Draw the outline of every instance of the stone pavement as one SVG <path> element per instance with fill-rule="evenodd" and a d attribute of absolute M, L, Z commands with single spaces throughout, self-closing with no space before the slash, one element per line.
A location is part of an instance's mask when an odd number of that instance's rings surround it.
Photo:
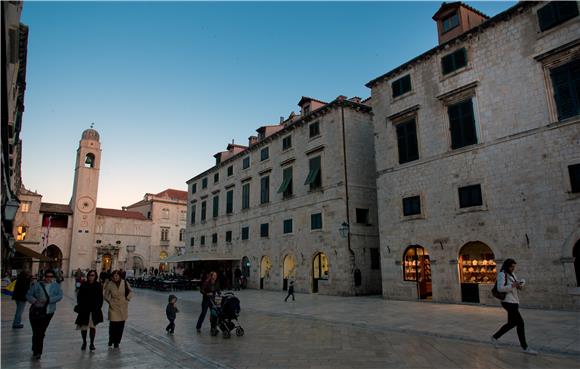
<path fill-rule="evenodd" d="M 166 335 L 164 329 L 166 322 L 164 311 L 168 293 L 136 289 L 136 296 L 130 305 L 130 316 L 120 349 L 106 349 L 108 322 L 98 326 L 95 353 L 80 351 L 80 333 L 74 329 L 73 287 L 65 282 L 65 299 L 61 302 L 48 330 L 43 357 L 39 362 L 30 361 L 31 330 L 27 321 L 23 330 L 10 329 L 14 304 L 7 296 L 2 296 L 2 368 L 215 368 L 333 368 L 547 368 L 580 368 L 580 357 L 575 346 L 567 349 L 568 355 L 542 353 L 537 357 L 525 355 L 509 343 L 514 343 L 515 332 L 510 332 L 505 338 L 506 345 L 497 350 L 484 341 L 506 318 L 500 309 L 487 307 L 387 301 L 375 297 L 351 298 L 297 294 L 297 301 L 284 303 L 282 292 L 246 290 L 238 294 L 242 303 L 241 321 L 246 331 L 246 336 L 227 339 L 209 336 L 209 323 L 205 323 L 201 334 L 195 333 L 195 324 L 200 308 L 201 295 L 197 291 L 179 292 L 177 327 L 174 337 Z M 577 313 L 527 310 L 522 313 L 527 321 L 530 341 L 538 346 L 547 337 L 558 337 L 560 330 L 564 340 L 570 340 L 579 329 Z M 545 347 L 549 351 L 553 345 L 546 341 Z"/>

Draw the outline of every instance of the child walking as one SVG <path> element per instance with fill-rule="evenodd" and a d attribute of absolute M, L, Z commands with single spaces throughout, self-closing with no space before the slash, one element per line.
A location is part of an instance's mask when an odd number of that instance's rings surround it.
<path fill-rule="evenodd" d="M 287 299 L 291 296 L 292 296 L 292 300 L 295 301 L 294 290 L 294 281 L 290 281 L 288 289 L 288 294 L 285 299 L 284 301 L 287 302 Z"/>
<path fill-rule="evenodd" d="M 166 332 L 170 334 L 174 334 L 175 326 L 176 313 L 180 312 L 179 311 L 176 306 L 177 298 L 175 295 L 169 295 L 168 300 L 168 304 L 166 308 L 166 314 L 169 321 L 169 323 L 167 327 L 166 328 Z"/>

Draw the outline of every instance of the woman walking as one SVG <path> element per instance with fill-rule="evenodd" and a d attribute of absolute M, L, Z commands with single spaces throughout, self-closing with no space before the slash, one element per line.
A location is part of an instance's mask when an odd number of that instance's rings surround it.
<path fill-rule="evenodd" d="M 30 314 L 30 321 L 33 333 L 32 338 L 32 343 L 33 359 L 40 360 L 43 350 L 43 343 L 46 331 L 53 316 L 56 309 L 56 303 L 60 301 L 63 297 L 63 292 L 60 285 L 55 279 L 55 275 L 54 271 L 50 269 L 44 272 L 43 280 L 33 284 L 26 295 L 27 300 L 31 303 Z"/>
<path fill-rule="evenodd" d="M 498 340 L 507 332 L 516 327 L 519 340 L 524 353 L 536 355 L 536 351 L 531 349 L 527 344 L 525 334 L 524 321 L 519 312 L 519 303 L 518 290 L 522 289 L 525 283 L 523 279 L 518 281 L 514 273 L 515 269 L 516 263 L 513 259 L 508 259 L 504 261 L 496 282 L 496 288 L 501 293 L 505 293 L 505 298 L 503 298 L 501 303 L 503 308 L 507 311 L 508 316 L 508 320 L 492 337 L 491 342 L 497 347 Z"/>
<path fill-rule="evenodd" d="M 198 333 L 201 332 L 201 328 L 206 316 L 207 311 L 211 304 L 211 300 L 218 289 L 216 285 L 217 277 L 217 272 L 210 272 L 205 279 L 202 284 L 200 291 L 203 295 L 202 304 L 202 310 L 198 319 L 196 327 Z M 212 326 L 213 328 L 213 321 Z"/>
<path fill-rule="evenodd" d="M 25 308 L 27 300 L 26 296 L 31 284 L 31 277 L 30 273 L 26 271 L 22 271 L 18 276 L 16 282 L 12 297 L 16 304 L 16 310 L 12 326 L 13 329 L 19 329 L 24 327 L 21 320 L 22 314 Z"/>
<path fill-rule="evenodd" d="M 82 342 L 81 350 L 86 350 L 87 342 L 87 331 L 90 330 L 90 347 L 91 352 L 95 350 L 94 342 L 96 334 L 96 326 L 103 321 L 102 307 L 103 303 L 103 292 L 101 284 L 97 280 L 97 273 L 95 269 L 88 272 L 86 281 L 80 285 L 77 296 L 77 305 L 76 310 L 78 314 L 76 321 L 77 329 L 81 331 Z"/>
<path fill-rule="evenodd" d="M 119 271 L 113 271 L 110 280 L 106 285 L 104 289 L 104 299 L 109 304 L 108 317 L 110 322 L 109 327 L 109 339 L 108 346 L 113 346 L 118 349 L 123 334 L 125 322 L 128 318 L 128 303 L 132 297 L 132 291 L 127 282 L 122 279 Z"/>

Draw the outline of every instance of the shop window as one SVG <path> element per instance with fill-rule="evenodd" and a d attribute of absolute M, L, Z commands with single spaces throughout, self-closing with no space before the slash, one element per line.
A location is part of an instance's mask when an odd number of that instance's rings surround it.
<path fill-rule="evenodd" d="M 95 162 L 95 158 L 94 154 L 90 153 L 88 153 L 85 158 L 84 165 L 84 167 L 89 168 L 94 168 Z"/>
<path fill-rule="evenodd" d="M 380 270 L 380 253 L 379 248 L 370 248 L 371 268 L 371 270 Z"/>
<path fill-rule="evenodd" d="M 232 176 L 233 174 L 233 166 L 229 166 L 227 169 L 227 176 Z"/>
<path fill-rule="evenodd" d="M 482 201 L 481 187 L 480 183 L 475 185 L 472 185 L 458 188 L 459 198 L 459 204 L 460 208 L 465 208 L 469 207 L 482 206 L 483 202 Z"/>
<path fill-rule="evenodd" d="M 206 189 L 208 184 L 208 179 L 206 178 L 208 177 L 202 179 L 202 189 Z"/>
<path fill-rule="evenodd" d="M 460 249 L 459 256 L 459 262 L 461 270 L 461 283 L 487 283 L 491 284 L 495 283 L 497 271 L 494 254 L 490 248 L 485 244 L 480 242 L 469 242 Z"/>
<path fill-rule="evenodd" d="M 315 214 L 311 214 L 311 230 L 315 230 L 322 229 L 323 226 L 322 221 L 322 213 L 317 213 Z"/>
<path fill-rule="evenodd" d="M 356 208 L 356 223 L 360 224 L 364 224 L 366 225 L 370 224 L 369 213 L 369 209 L 360 208 Z"/>
<path fill-rule="evenodd" d="M 314 122 L 309 125 L 309 137 L 312 138 L 316 137 L 320 135 L 320 126 L 319 122 Z"/>
<path fill-rule="evenodd" d="M 165 251 L 161 251 L 159 255 L 161 261 L 162 260 L 163 260 L 167 258 L 168 257 L 168 253 Z"/>
<path fill-rule="evenodd" d="M 404 280 L 416 282 L 417 286 L 418 299 L 429 299 L 432 295 L 432 280 L 430 260 L 428 253 L 422 246 L 416 245 L 412 245 L 406 249 L 403 259 L 403 272 Z"/>
<path fill-rule="evenodd" d="M 248 169 L 250 166 L 250 156 L 246 156 L 243 160 L 242 164 L 242 168 L 244 169 Z"/>
<path fill-rule="evenodd" d="M 580 193 L 580 163 L 568 166 L 569 176 L 570 177 L 571 191 L 573 193 Z"/>
<path fill-rule="evenodd" d="M 443 75 L 446 75 L 466 66 L 467 64 L 467 53 L 465 48 L 462 48 L 454 52 L 443 57 L 441 60 Z"/>
<path fill-rule="evenodd" d="M 217 218 L 219 214 L 219 196 L 217 195 L 213 197 L 213 218 Z"/>
<path fill-rule="evenodd" d="M 283 198 L 287 198 L 291 196 L 292 196 L 293 192 L 293 172 L 292 167 L 288 167 L 283 170 L 283 180 L 278 190 L 278 193 L 282 193 L 283 194 Z"/>
<path fill-rule="evenodd" d="M 272 267 L 272 263 L 269 257 L 267 256 L 263 256 L 261 260 L 260 275 L 261 279 L 268 278 L 270 277 L 270 272 Z M 263 286 L 260 287 L 263 288 Z"/>
<path fill-rule="evenodd" d="M 392 97 L 394 98 L 404 94 L 407 92 L 411 91 L 411 79 L 410 75 L 407 75 L 403 77 L 396 80 L 391 84 L 392 90 Z"/>
<path fill-rule="evenodd" d="M 327 256 L 323 253 L 318 253 L 315 257 L 313 261 L 313 273 L 314 279 L 325 280 L 329 280 L 329 265 Z"/>
<path fill-rule="evenodd" d="M 269 180 L 269 176 L 263 176 L 265 177 L 261 177 L 260 181 L 261 185 L 260 198 L 261 205 L 269 202 L 270 188 Z"/>
<path fill-rule="evenodd" d="M 245 226 L 247 227 L 242 227 L 241 232 L 241 239 L 244 240 L 248 240 L 249 238 L 249 227 Z"/>
<path fill-rule="evenodd" d="M 17 233 L 16 240 L 18 241 L 22 241 L 26 240 L 28 227 L 24 225 L 21 225 L 17 227 Z"/>
<path fill-rule="evenodd" d="M 260 225 L 260 237 L 268 237 L 269 235 L 269 225 L 268 223 L 264 223 Z"/>
<path fill-rule="evenodd" d="M 580 58 L 571 62 L 549 70 L 552 82 L 559 121 L 576 116 L 580 114 Z"/>
<path fill-rule="evenodd" d="M 287 219 L 283 221 L 283 233 L 285 234 L 289 234 L 293 232 L 293 219 Z"/>
<path fill-rule="evenodd" d="M 242 186 L 242 209 L 248 209 L 250 206 L 250 183 L 247 183 Z"/>
<path fill-rule="evenodd" d="M 292 136 L 286 136 L 288 137 L 284 137 L 282 141 L 282 151 L 290 149 L 292 146 Z"/>
<path fill-rule="evenodd" d="M 574 17 L 578 16 L 579 12 L 576 1 L 552 1 L 538 10 L 537 13 L 540 29 L 542 32 L 554 27 Z"/>
<path fill-rule="evenodd" d="M 261 149 L 260 154 L 260 160 L 263 161 L 269 158 L 269 147 L 264 147 L 266 148 Z"/>
<path fill-rule="evenodd" d="M 395 125 L 396 129 L 398 148 L 399 159 L 399 163 L 401 164 L 413 161 L 419 159 L 418 146 L 417 134 L 416 129 L 416 123 L 415 119 L 412 119 Z"/>
<path fill-rule="evenodd" d="M 409 197 L 403 198 L 403 215 L 405 216 L 420 215 L 421 213 L 421 205 L 420 196 L 411 196 L 413 197 Z"/>

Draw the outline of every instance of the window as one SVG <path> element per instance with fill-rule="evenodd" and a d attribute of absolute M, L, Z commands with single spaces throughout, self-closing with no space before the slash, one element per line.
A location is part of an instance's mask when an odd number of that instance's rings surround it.
<path fill-rule="evenodd" d="M 263 161 L 269 158 L 269 147 L 264 147 L 266 148 L 261 149 L 260 154 L 260 160 Z"/>
<path fill-rule="evenodd" d="M 249 227 L 242 227 L 241 232 L 241 239 L 244 240 L 248 240 L 249 238 Z"/>
<path fill-rule="evenodd" d="M 206 189 L 208 184 L 208 179 L 206 178 L 208 177 L 202 179 L 202 189 Z"/>
<path fill-rule="evenodd" d="M 576 1 L 552 1 L 537 11 L 538 20 L 541 32 L 554 27 L 572 18 L 576 17 L 579 13 Z"/>
<path fill-rule="evenodd" d="M 167 208 L 163 208 L 162 211 L 162 219 L 169 219 L 169 209 Z"/>
<path fill-rule="evenodd" d="M 320 135 L 320 129 L 319 122 L 314 122 L 309 125 L 309 137 L 312 138 Z"/>
<path fill-rule="evenodd" d="M 293 192 L 292 187 L 292 167 L 288 167 L 283 170 L 283 180 L 278 192 L 283 194 L 283 198 L 287 198 L 291 196 Z"/>
<path fill-rule="evenodd" d="M 413 197 L 409 197 L 403 198 L 403 215 L 406 216 L 416 215 L 421 214 L 421 207 L 420 196 L 411 196 Z"/>
<path fill-rule="evenodd" d="M 459 196 L 459 202 L 460 208 L 472 207 L 477 206 L 481 206 L 482 204 L 481 184 L 473 185 L 458 188 Z"/>
<path fill-rule="evenodd" d="M 168 241 L 169 239 L 169 227 L 161 227 L 161 241 Z"/>
<path fill-rule="evenodd" d="M 217 218 L 219 214 L 219 196 L 217 195 L 213 197 L 213 218 Z"/>
<path fill-rule="evenodd" d="M 441 59 L 443 75 L 445 75 L 455 71 L 467 65 L 467 54 L 465 48 L 462 48 L 454 52 L 445 56 Z"/>
<path fill-rule="evenodd" d="M 229 166 L 227 169 L 227 176 L 232 176 L 233 174 L 233 166 Z"/>
<path fill-rule="evenodd" d="M 568 168 L 571 186 L 571 192 L 574 193 L 580 193 L 580 164 L 569 165 Z"/>
<path fill-rule="evenodd" d="M 283 232 L 284 234 L 288 234 L 293 232 L 293 220 L 291 219 L 287 219 L 283 221 Z"/>
<path fill-rule="evenodd" d="M 250 156 L 246 156 L 243 160 L 243 169 L 246 169 L 250 167 Z"/>
<path fill-rule="evenodd" d="M 305 115 L 309 113 L 310 111 L 310 104 L 308 104 L 304 106 L 303 109 L 303 114 Z"/>
<path fill-rule="evenodd" d="M 262 176 L 260 180 L 261 184 L 261 193 L 260 198 L 261 204 L 264 204 L 269 202 L 270 187 L 269 176 L 264 176 L 263 178 Z"/>
<path fill-rule="evenodd" d="M 447 32 L 456 27 L 459 25 L 459 17 L 456 11 L 454 13 L 447 17 L 442 20 L 443 32 L 443 33 Z"/>
<path fill-rule="evenodd" d="M 407 75 L 403 77 L 396 80 L 391 84 L 392 90 L 392 97 L 394 98 L 404 94 L 407 92 L 411 91 L 411 80 L 410 75 Z"/>
<path fill-rule="evenodd" d="M 311 230 L 323 229 L 322 228 L 322 215 L 321 213 L 311 214 Z"/>
<path fill-rule="evenodd" d="M 202 235 L 200 238 L 200 245 L 203 246 L 205 245 L 205 235 Z"/>
<path fill-rule="evenodd" d="M 219 172 L 218 172 L 214 174 L 214 183 L 215 183 L 219 182 Z"/>
<path fill-rule="evenodd" d="M 411 119 L 411 120 L 397 124 L 396 129 L 398 145 L 399 163 L 401 164 L 416 160 L 419 158 L 418 149 L 418 145 L 416 129 L 416 124 L 415 119 Z"/>
<path fill-rule="evenodd" d="M 292 136 L 286 136 L 288 137 L 284 137 L 282 141 L 282 151 L 290 149 L 292 146 Z"/>
<path fill-rule="evenodd" d="M 184 239 L 185 229 L 180 229 L 179 236 L 179 241 L 183 241 Z"/>
<path fill-rule="evenodd" d="M 260 237 L 268 237 L 269 233 L 269 225 L 268 223 L 264 223 L 260 225 Z"/>
<path fill-rule="evenodd" d="M 558 114 L 558 120 L 563 120 L 580 114 L 580 59 L 579 59 L 553 69 L 550 72 L 554 93 L 554 98 L 556 103 Z"/>
<path fill-rule="evenodd" d="M 89 168 L 94 168 L 95 162 L 95 158 L 94 154 L 90 153 L 89 152 L 86 156 L 84 164 L 84 167 Z"/>
<path fill-rule="evenodd" d="M 22 213 L 26 213 L 30 211 L 30 206 L 31 202 L 27 201 L 22 201 L 20 205 L 20 210 Z"/>
<path fill-rule="evenodd" d="M 242 186 L 242 209 L 248 209 L 250 206 L 250 183 L 247 183 Z"/>
<path fill-rule="evenodd" d="M 191 212 L 191 224 L 195 224 L 196 218 L 196 205 L 194 205 L 196 204 L 192 205 Z"/>
<path fill-rule="evenodd" d="M 226 194 L 226 214 L 231 214 L 233 211 L 233 198 L 234 192 L 233 190 L 229 190 Z"/>
<path fill-rule="evenodd" d="M 192 188 L 191 193 L 194 194 L 197 192 L 197 183 L 193 183 L 192 186 Z"/>
<path fill-rule="evenodd" d="M 217 233 L 213 233 L 212 236 L 212 244 L 217 244 L 218 240 L 218 236 Z"/>
<path fill-rule="evenodd" d="M 380 268 L 380 253 L 379 248 L 370 248 L 371 266 L 371 270 L 379 270 Z"/>
<path fill-rule="evenodd" d="M 321 187 L 321 157 L 317 156 L 309 160 L 309 173 L 305 181 L 305 185 L 310 185 L 310 190 L 317 189 Z"/>
<path fill-rule="evenodd" d="M 449 127 L 451 134 L 451 148 L 456 149 L 467 146 L 472 145 L 477 143 L 477 138 L 472 99 L 470 99 L 448 106 L 449 123 Z"/>
<path fill-rule="evenodd" d="M 181 210 L 180 213 L 180 221 L 186 221 L 187 216 L 187 212 L 183 210 Z"/>
<path fill-rule="evenodd" d="M 363 224 L 370 224 L 369 217 L 369 209 L 360 208 L 356 208 L 356 223 Z"/>
<path fill-rule="evenodd" d="M 232 231 L 226 231 L 225 237 L 225 241 L 228 243 L 231 243 L 232 241 Z"/>
<path fill-rule="evenodd" d="M 147 214 L 147 219 L 151 219 L 151 211 L 148 211 Z"/>
<path fill-rule="evenodd" d="M 203 223 L 206 219 L 206 201 L 203 201 L 201 204 L 201 220 Z"/>
<path fill-rule="evenodd" d="M 193 247 L 195 243 L 195 239 L 196 238 L 192 237 L 190 239 L 190 246 Z"/>
<path fill-rule="evenodd" d="M 21 225 L 17 227 L 17 233 L 16 240 L 18 241 L 22 241 L 26 240 L 27 232 L 28 227 L 24 225 Z"/>

